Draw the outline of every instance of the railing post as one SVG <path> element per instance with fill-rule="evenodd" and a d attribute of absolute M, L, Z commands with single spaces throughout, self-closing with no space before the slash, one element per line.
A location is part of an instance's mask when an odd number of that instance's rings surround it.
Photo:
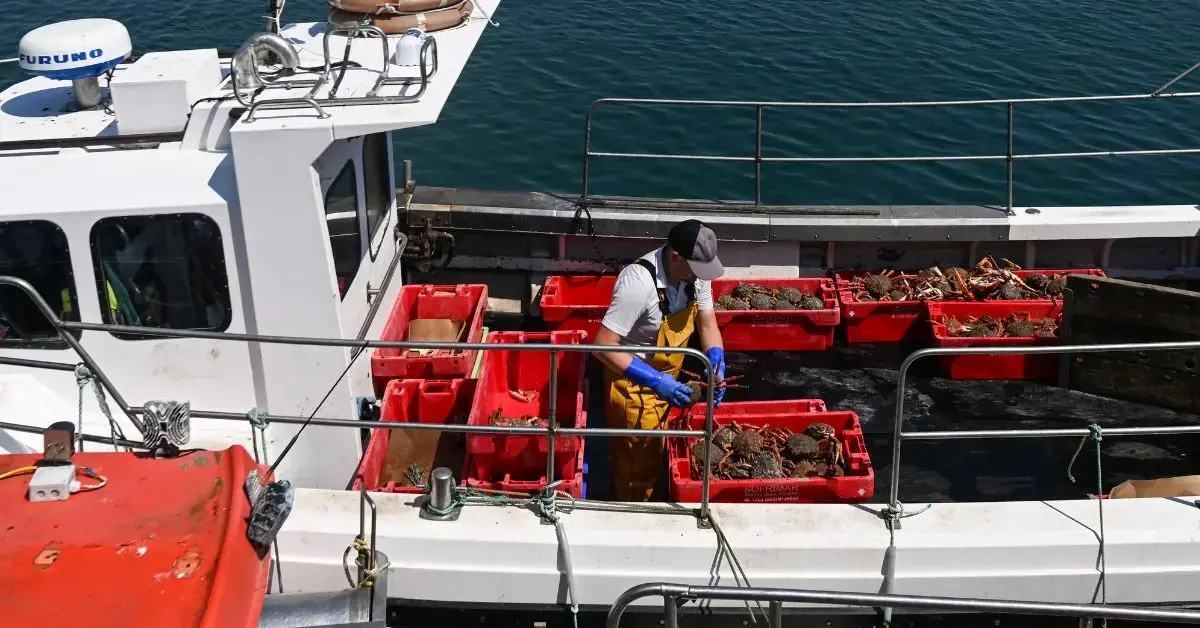
<path fill-rule="evenodd" d="M 893 432 L 892 455 L 888 507 L 892 513 L 898 513 L 900 506 L 898 497 L 900 468 L 901 445 L 903 436 L 904 403 L 907 373 L 911 364 L 917 359 L 925 355 L 924 350 L 919 350 L 909 355 L 903 362 L 898 369 Z"/>
<path fill-rule="evenodd" d="M 708 393 L 706 400 L 706 414 L 704 434 L 704 473 L 702 477 L 702 496 L 699 517 L 699 527 L 704 528 L 711 527 L 710 514 L 710 501 L 711 465 L 707 463 L 711 458 L 712 437 L 714 430 L 715 379 L 714 366 L 705 355 L 703 361 L 706 366 Z"/>
<path fill-rule="evenodd" d="M 1013 182 L 1013 165 L 1014 159 L 1013 146 L 1014 142 L 1013 133 L 1013 126 L 1014 104 L 1010 101 L 1007 105 L 1007 130 L 1006 137 L 1007 141 L 1006 160 L 1006 183 L 1007 197 L 1006 206 L 1008 215 L 1014 215 Z"/>
<path fill-rule="evenodd" d="M 678 628 L 678 613 L 679 599 L 671 595 L 664 595 L 664 628 Z"/>
<path fill-rule="evenodd" d="M 586 203 L 589 195 L 590 159 L 590 141 L 592 129 L 592 117 L 594 108 L 597 103 L 593 103 L 589 107 L 585 115 L 585 123 L 584 146 L 581 180 L 581 186 L 580 203 Z"/>
<path fill-rule="evenodd" d="M 756 105 L 756 131 L 755 154 L 755 160 L 754 203 L 756 211 L 760 209 L 761 203 L 761 175 L 762 157 L 763 121 L 763 105 Z"/>
<path fill-rule="evenodd" d="M 555 482 L 555 451 L 556 441 L 557 417 L 558 351 L 551 349 L 550 354 L 549 395 L 547 425 L 548 434 L 547 449 L 547 483 Z"/>
<path fill-rule="evenodd" d="M 769 601 L 769 628 L 782 628 L 782 602 L 775 600 Z"/>

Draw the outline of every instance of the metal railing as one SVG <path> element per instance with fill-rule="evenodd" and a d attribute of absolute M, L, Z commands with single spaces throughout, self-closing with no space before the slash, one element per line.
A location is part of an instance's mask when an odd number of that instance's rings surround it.
<path fill-rule="evenodd" d="M 907 433 L 903 431 L 905 390 L 908 373 L 913 363 L 924 357 L 952 355 L 1000 355 L 1023 354 L 1029 355 L 1144 351 L 1189 350 L 1200 349 L 1200 341 L 1074 345 L 952 348 L 932 348 L 917 350 L 905 358 L 898 371 L 892 443 L 892 456 L 888 508 L 897 513 L 903 509 L 899 499 L 899 482 L 901 447 L 904 440 L 986 439 L 1011 438 L 1069 437 L 1081 438 L 1089 435 L 1090 431 L 1085 428 L 937 431 Z M 1103 429 L 1104 436 L 1163 435 L 1200 433 L 1200 425 L 1188 426 L 1153 426 Z"/>
<path fill-rule="evenodd" d="M 543 435 L 547 437 L 547 480 L 552 481 L 555 474 L 555 438 L 561 436 L 704 437 L 706 458 L 711 454 L 713 426 L 713 395 L 705 396 L 705 426 L 703 430 L 678 429 L 574 428 L 559 426 L 557 421 L 558 353 L 629 352 L 629 346 L 615 345 L 526 343 L 520 344 L 441 342 L 406 342 L 356 339 L 301 337 L 169 329 L 67 321 L 62 321 L 30 283 L 18 277 L 0 275 L 0 285 L 13 286 L 25 292 L 68 345 L 75 352 L 137 429 L 144 433 L 143 423 L 138 417 L 145 412 L 143 407 L 130 405 L 95 360 L 69 331 L 97 331 L 169 338 L 185 338 L 293 345 L 354 348 L 360 352 L 367 348 L 388 348 L 408 350 L 511 351 L 545 351 L 550 353 L 550 370 L 547 427 L 532 427 L 411 423 L 291 416 L 267 415 L 271 423 L 328 426 L 335 427 L 432 430 L 454 433 Z M 708 391 L 713 389 L 715 383 L 710 361 L 704 353 L 689 347 L 655 347 L 654 353 L 681 354 L 699 359 L 704 368 Z M 710 469 L 706 469 L 702 479 L 701 503 L 697 514 L 701 527 L 709 526 Z M 248 421 L 246 414 L 192 409 L 189 416 L 201 418 Z M 58 370 L 67 370 L 75 368 L 68 364 L 11 358 L 3 358 L 5 363 Z"/>
<path fill-rule="evenodd" d="M 664 628 L 678 628 L 678 608 L 681 602 L 693 600 L 730 600 L 769 603 L 768 624 L 769 628 L 779 628 L 782 623 L 782 603 L 826 604 L 865 607 L 893 607 L 952 612 L 996 613 L 1064 617 L 1187 623 L 1200 623 L 1200 611 L 1191 610 L 1094 604 L 1076 604 L 885 594 L 853 593 L 814 590 L 742 587 L 695 586 L 664 583 L 645 583 L 631 588 L 622 593 L 610 608 L 606 623 L 606 628 L 618 628 L 625 612 L 635 601 L 648 597 L 662 597 L 664 601 Z"/>
<path fill-rule="evenodd" d="M 762 207 L 761 170 L 764 163 L 796 164 L 811 163 L 900 163 L 966 161 L 987 162 L 1004 161 L 1006 165 L 1006 212 L 1013 215 L 1013 163 L 1017 161 L 1076 158 L 1200 154 L 1200 148 L 1185 149 L 1122 150 L 1015 154 L 1013 147 L 1014 108 L 1018 106 L 1094 102 L 1140 101 L 1160 99 L 1200 97 L 1200 92 L 1164 92 L 1200 68 L 1199 62 L 1151 93 L 1103 96 L 1059 97 L 930 101 L 858 102 L 747 101 L 629 98 L 604 98 L 593 101 L 586 112 L 580 202 L 585 205 L 589 203 L 590 163 L 591 158 L 648 159 L 659 160 L 754 163 L 754 211 Z M 815 157 L 763 157 L 763 113 L 766 108 L 787 109 L 883 109 L 985 107 L 1004 107 L 1007 113 L 1006 150 L 1004 154 L 966 155 Z M 695 107 L 729 107 L 755 110 L 755 150 L 752 156 L 670 153 L 597 152 L 592 150 L 592 120 L 598 106 L 614 104 Z"/>

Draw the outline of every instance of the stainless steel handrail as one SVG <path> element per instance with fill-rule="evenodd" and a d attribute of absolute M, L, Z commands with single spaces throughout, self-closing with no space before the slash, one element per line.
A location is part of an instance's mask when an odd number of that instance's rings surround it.
<path fill-rule="evenodd" d="M 761 190 L 761 168 L 763 163 L 888 163 L 966 161 L 1006 161 L 1006 212 L 1013 215 L 1013 163 L 1017 161 L 1072 158 L 1200 154 L 1200 149 L 1162 149 L 1013 154 L 1013 120 L 1015 106 L 1094 102 L 1135 101 L 1200 97 L 1200 92 L 1163 93 L 1167 89 L 1200 68 L 1200 64 L 1196 64 L 1153 92 L 1142 94 L 1099 96 L 923 101 L 863 102 L 830 102 L 621 98 L 601 98 L 592 102 L 586 111 L 580 203 L 589 203 L 590 163 L 591 158 L 656 159 L 664 160 L 754 163 L 754 196 L 753 209 L 758 210 L 762 205 Z M 893 157 L 764 157 L 762 145 L 763 135 L 763 113 L 765 108 L 796 109 L 860 109 L 1001 106 L 1005 107 L 1007 115 L 1006 154 L 1000 155 L 899 156 Z M 596 152 L 592 150 L 592 122 L 595 110 L 600 106 L 614 104 L 664 106 L 753 108 L 756 114 L 755 151 L 754 156 L 710 155 L 701 154 Z"/>
<path fill-rule="evenodd" d="M 898 370 L 893 432 L 892 455 L 888 507 L 894 513 L 900 512 L 902 508 L 898 498 L 901 445 L 903 440 L 929 440 L 937 438 L 970 439 L 1053 437 L 1082 437 L 1091 433 L 1085 428 L 1041 430 L 992 430 L 935 432 L 916 434 L 903 432 L 905 390 L 908 371 L 913 363 L 924 357 L 950 355 L 1048 354 L 1087 353 L 1200 349 L 1200 341 L 1132 343 L 1114 344 L 951 348 L 929 348 L 916 351 L 905 358 Z M 1200 433 L 1200 426 L 1150 426 L 1146 427 L 1116 428 L 1103 430 L 1105 435 L 1121 436 L 1155 434 L 1175 434 Z"/>
<path fill-rule="evenodd" d="M 97 379 L 139 431 L 144 431 L 139 416 L 145 408 L 131 406 L 117 390 L 108 376 L 72 334 L 62 332 L 88 330 L 171 338 L 186 338 L 308 346 L 346 347 L 360 350 L 370 347 L 415 350 L 423 349 L 499 351 L 549 351 L 551 358 L 551 388 L 556 390 L 558 352 L 628 352 L 631 348 L 621 345 L 525 343 L 521 344 L 440 342 L 413 342 L 270 335 L 171 329 L 65 321 L 61 320 L 29 282 L 14 276 L 0 276 L 0 285 L 13 286 L 25 292 Z M 480 426 L 351 420 L 268 415 L 271 422 L 358 428 L 409 429 L 436 429 L 446 432 L 547 435 L 548 441 L 547 478 L 553 478 L 555 454 L 554 441 L 557 436 L 630 436 L 659 438 L 678 437 L 704 437 L 706 458 L 711 452 L 713 427 L 713 396 L 708 394 L 705 399 L 705 430 L 654 430 L 599 428 L 564 428 L 557 425 L 557 394 L 551 394 L 548 401 L 549 415 L 546 428 L 497 426 Z M 708 390 L 713 390 L 715 382 L 708 355 L 689 347 L 656 347 L 655 353 L 682 354 L 699 359 L 706 374 Z M 706 468 L 703 478 L 699 519 L 702 526 L 708 526 L 711 469 Z M 191 409 L 190 416 L 232 420 L 249 420 L 244 414 Z M 60 369 L 61 364 L 47 363 L 46 367 Z M 24 366 L 40 366 L 25 361 Z"/>
<path fill-rule="evenodd" d="M 725 600 L 770 602 L 772 607 L 770 628 L 778 628 L 782 603 L 825 604 L 861 607 L 893 607 L 954 612 L 994 613 L 1163 622 L 1200 623 L 1200 611 L 1096 604 L 1078 604 L 886 594 L 854 593 L 799 589 L 699 586 L 665 583 L 645 583 L 633 587 L 622 593 L 610 608 L 606 622 L 606 628 L 619 628 L 622 616 L 632 603 L 643 598 L 661 596 L 664 600 L 664 625 L 668 628 L 678 628 L 677 607 L 681 600 Z"/>

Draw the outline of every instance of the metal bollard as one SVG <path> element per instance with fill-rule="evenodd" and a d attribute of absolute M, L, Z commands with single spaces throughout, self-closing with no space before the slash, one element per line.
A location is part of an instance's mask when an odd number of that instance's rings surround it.
<path fill-rule="evenodd" d="M 421 509 L 420 518 L 436 521 L 452 521 L 458 519 L 461 507 L 454 505 L 453 495 L 455 484 L 452 472 L 447 467 L 438 467 L 433 470 L 430 476 L 430 491 Z"/>

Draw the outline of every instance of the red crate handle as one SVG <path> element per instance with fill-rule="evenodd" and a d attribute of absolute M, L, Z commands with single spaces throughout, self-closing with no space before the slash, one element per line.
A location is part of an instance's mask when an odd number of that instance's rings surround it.
<path fill-rule="evenodd" d="M 445 293 L 453 295 L 464 295 L 466 286 L 459 284 L 443 284 L 441 285 L 427 284 L 422 286 L 421 293 L 422 296 L 429 296 L 438 293 Z"/>
<path fill-rule="evenodd" d="M 422 394 L 450 394 L 452 387 L 452 380 L 423 380 L 421 386 L 421 390 Z"/>

